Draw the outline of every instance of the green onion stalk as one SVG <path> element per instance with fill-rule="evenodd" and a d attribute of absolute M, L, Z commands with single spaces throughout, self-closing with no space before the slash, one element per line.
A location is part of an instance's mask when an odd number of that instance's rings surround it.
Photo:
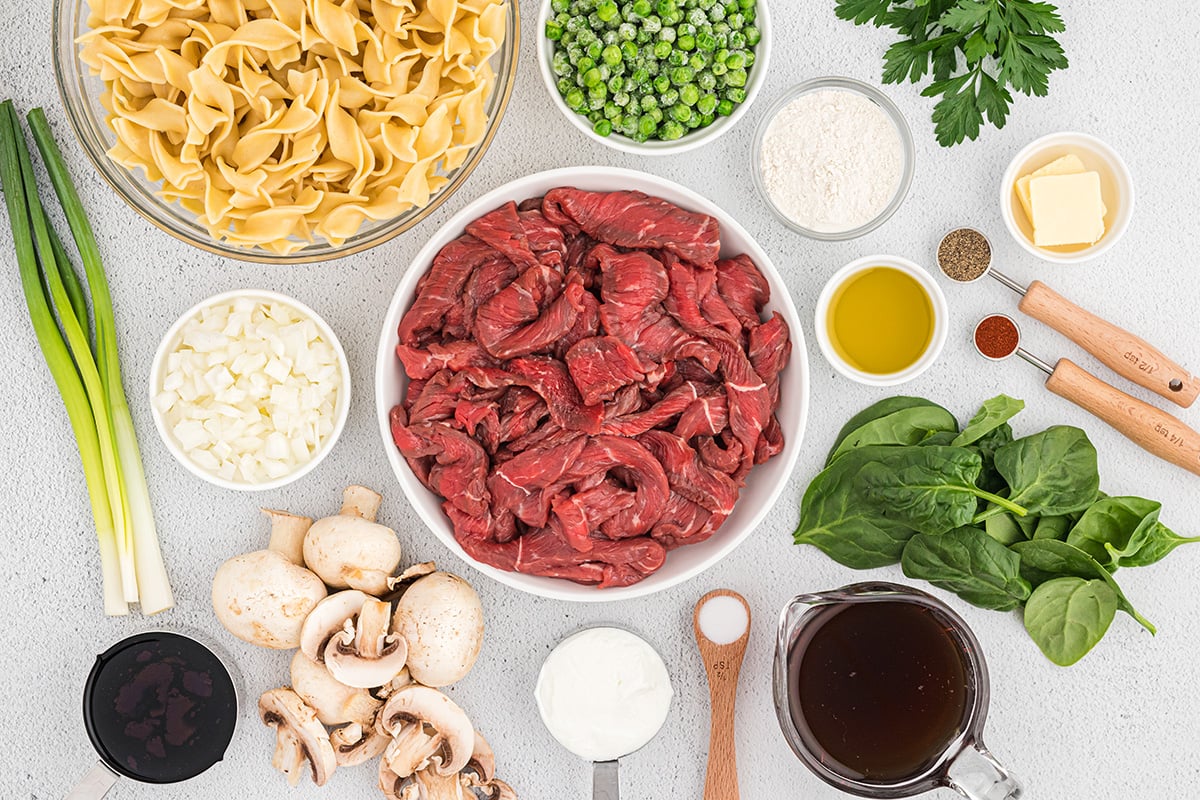
<path fill-rule="evenodd" d="M 92 303 L 94 335 L 89 341 L 87 306 L 83 286 L 39 199 L 33 162 L 11 100 L 0 105 L 0 178 L 14 238 L 23 290 L 39 345 L 65 404 L 80 453 L 99 539 L 106 614 L 127 614 L 129 603 L 139 603 L 144 614 L 154 614 L 173 606 L 173 598 L 161 556 L 139 449 L 121 378 L 111 298 L 95 238 L 42 110 L 36 109 L 28 116 L 34 139 L 70 227 L 83 266 Z"/>

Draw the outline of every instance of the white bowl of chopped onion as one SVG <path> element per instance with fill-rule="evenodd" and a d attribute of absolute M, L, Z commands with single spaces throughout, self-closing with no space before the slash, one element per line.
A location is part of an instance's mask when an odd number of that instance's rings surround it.
<path fill-rule="evenodd" d="M 333 330 L 311 308 L 285 295 L 265 290 L 236 290 L 212 296 L 189 309 L 166 332 L 154 356 L 149 389 L 154 422 L 166 447 L 184 467 L 201 479 L 230 490 L 259 491 L 281 487 L 309 473 L 331 450 L 346 423 L 350 402 L 350 376 L 347 358 Z"/>

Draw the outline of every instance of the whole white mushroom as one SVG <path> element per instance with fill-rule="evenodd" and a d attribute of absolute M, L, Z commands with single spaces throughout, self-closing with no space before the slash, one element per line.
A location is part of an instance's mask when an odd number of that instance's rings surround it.
<path fill-rule="evenodd" d="M 213 579 L 212 602 L 216 617 L 231 634 L 247 642 L 272 649 L 291 649 L 299 646 L 301 627 L 308 614 L 328 593 L 323 580 L 303 566 L 301 544 L 312 520 L 278 511 L 263 509 L 273 522 L 268 549 L 234 556 L 219 567 Z"/>
<path fill-rule="evenodd" d="M 408 587 L 397 603 L 392 622 L 392 630 L 404 638 L 408 646 L 407 665 L 413 679 L 429 687 L 443 687 L 459 681 L 469 673 L 480 652 L 484 630 L 482 606 L 476 591 L 462 578 L 446 572 L 435 572 L 421 578 Z"/>
<path fill-rule="evenodd" d="M 381 499 L 380 494 L 361 486 L 350 486 L 344 492 L 340 514 L 319 520 L 311 526 L 303 540 L 303 558 L 308 567 L 334 589 L 353 588 L 378 597 L 389 591 L 389 581 L 401 561 L 401 547 L 394 530 L 374 522 Z"/>

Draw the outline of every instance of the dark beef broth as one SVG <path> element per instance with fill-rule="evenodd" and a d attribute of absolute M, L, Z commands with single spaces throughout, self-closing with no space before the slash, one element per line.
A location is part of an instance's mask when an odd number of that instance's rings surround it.
<path fill-rule="evenodd" d="M 852 779 L 889 783 L 915 776 L 926 770 L 962 730 L 969 713 L 969 671 L 958 641 L 935 611 L 910 601 L 888 600 L 829 606 L 816 611 L 819 617 L 793 642 L 788 652 L 789 712 L 796 728 L 811 749 L 829 768 Z"/>
<path fill-rule="evenodd" d="M 156 632 L 130 637 L 99 657 L 85 688 L 85 720 L 91 740 L 104 761 L 115 770 L 137 780 L 154 783 L 170 783 L 194 777 L 221 759 L 232 737 L 236 716 L 236 693 L 227 669 L 211 651 L 192 639 L 175 634 Z"/>

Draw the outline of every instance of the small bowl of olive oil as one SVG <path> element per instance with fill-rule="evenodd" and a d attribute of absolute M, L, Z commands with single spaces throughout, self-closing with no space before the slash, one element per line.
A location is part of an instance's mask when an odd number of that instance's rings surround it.
<path fill-rule="evenodd" d="M 872 255 L 857 260 L 841 268 L 828 281 L 818 299 L 816 313 L 816 337 L 823 355 L 840 374 L 860 383 L 877 386 L 894 386 L 916 378 L 932 365 L 940 354 L 947 336 L 948 307 L 943 293 L 930 273 L 907 259 L 885 255 Z"/>

